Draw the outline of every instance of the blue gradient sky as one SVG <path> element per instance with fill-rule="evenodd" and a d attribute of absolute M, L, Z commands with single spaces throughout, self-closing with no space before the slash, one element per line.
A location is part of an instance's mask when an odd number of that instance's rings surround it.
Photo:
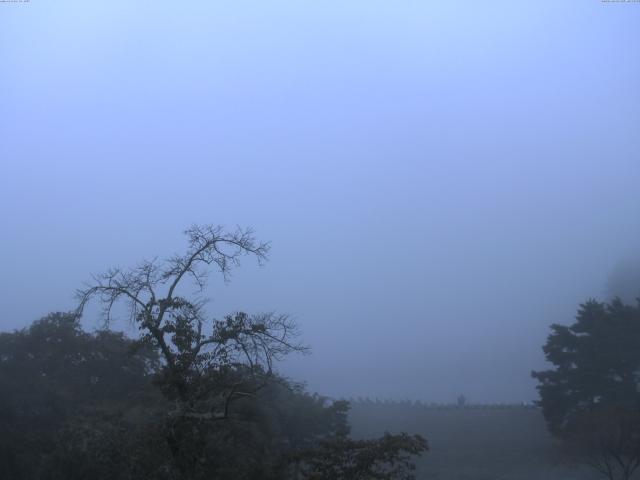
<path fill-rule="evenodd" d="M 288 1 L 96 2 L 32 0 L 28 3 L 0 3 L 0 240 L 2 329 L 20 328 L 49 311 L 73 308 L 73 291 L 93 273 L 155 255 L 168 256 L 184 247 L 180 232 L 193 222 L 253 226 L 261 239 L 273 241 L 271 260 L 264 269 L 246 263 L 229 285 L 211 282 L 211 315 L 220 316 L 234 309 L 288 311 L 298 320 L 314 354 L 287 360 L 282 370 L 324 394 L 449 401 L 463 391 L 470 401 L 521 401 L 536 397 L 529 371 L 544 365 L 541 350 L 550 322 L 570 323 L 578 303 L 590 296 L 602 296 L 606 276 L 616 261 L 638 250 L 640 235 L 640 4 L 591 1 Z M 90 329 L 100 323 L 92 313 L 84 321 Z"/>

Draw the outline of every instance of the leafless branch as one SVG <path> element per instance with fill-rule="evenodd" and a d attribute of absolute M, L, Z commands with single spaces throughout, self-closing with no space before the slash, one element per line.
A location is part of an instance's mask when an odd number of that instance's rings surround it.
<path fill-rule="evenodd" d="M 184 232 L 188 240 L 187 253 L 172 256 L 163 262 L 154 257 L 130 269 L 115 268 L 95 277 L 85 288 L 77 291 L 78 304 L 77 313 L 81 315 L 88 302 L 96 298 L 102 305 L 106 325 L 110 325 L 113 308 L 121 302 L 127 309 L 129 320 L 139 326 L 143 339 L 159 350 L 165 362 L 163 378 L 165 392 L 180 401 L 183 414 L 214 419 L 227 418 L 230 404 L 236 399 L 250 396 L 261 384 L 261 375 L 270 376 L 274 362 L 293 352 L 306 352 L 308 348 L 296 342 L 298 332 L 295 324 L 288 316 L 269 313 L 252 316 L 239 312 L 208 324 L 204 316 L 204 300 L 182 298 L 178 293 L 183 281 L 190 278 L 201 291 L 205 288 L 210 268 L 217 269 L 227 281 L 232 270 L 240 264 L 241 256 L 254 256 L 261 265 L 267 258 L 269 244 L 256 241 L 252 230 L 238 228 L 232 232 L 227 232 L 220 226 L 202 226 L 194 225 Z M 210 413 L 220 406 L 222 413 Z M 212 329 L 206 334 L 207 324 Z"/>

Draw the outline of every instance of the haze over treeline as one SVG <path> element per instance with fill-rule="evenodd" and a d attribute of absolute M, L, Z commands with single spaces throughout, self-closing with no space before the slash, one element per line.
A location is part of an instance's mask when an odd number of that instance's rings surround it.
<path fill-rule="evenodd" d="M 2 330 L 21 329 L 48 312 L 74 309 L 73 293 L 90 275 L 115 265 L 127 266 L 154 255 L 164 258 L 183 249 L 182 230 L 195 222 L 250 226 L 273 246 L 265 268 L 244 264 L 227 284 L 212 276 L 209 310 L 217 319 L 234 310 L 287 312 L 295 318 L 314 354 L 288 358 L 281 370 L 326 395 L 453 401 L 461 392 L 472 402 L 529 401 L 536 397 L 529 371 L 545 366 L 541 349 L 551 323 L 571 324 L 578 304 L 590 296 L 607 297 L 607 276 L 621 260 L 637 258 L 640 210 L 639 108 L 640 104 L 639 5 L 592 2 L 337 2 L 191 2 L 187 5 L 152 2 L 33 2 L 0 5 L 0 177 Z M 98 310 L 87 310 L 82 323 L 89 329 L 99 326 Z M 114 326 L 133 333 L 125 321 Z"/>

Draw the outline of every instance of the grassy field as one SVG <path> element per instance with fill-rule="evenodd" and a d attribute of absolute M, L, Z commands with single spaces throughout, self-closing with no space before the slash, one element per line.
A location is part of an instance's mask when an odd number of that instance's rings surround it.
<path fill-rule="evenodd" d="M 544 420 L 539 409 L 519 406 L 469 407 L 464 408 L 421 406 L 400 403 L 380 404 L 365 402 L 353 402 L 350 419 L 354 436 L 363 437 L 379 435 L 385 431 L 396 433 L 403 431 L 422 434 L 429 441 L 430 451 L 417 461 L 417 479 L 440 480 L 588 480 L 602 478 L 589 469 L 571 465 L 560 458 L 556 444 L 546 431 Z"/>

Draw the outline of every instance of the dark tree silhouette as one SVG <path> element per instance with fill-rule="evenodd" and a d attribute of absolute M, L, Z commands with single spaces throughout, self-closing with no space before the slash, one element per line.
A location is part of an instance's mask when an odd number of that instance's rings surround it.
<path fill-rule="evenodd" d="M 333 450 L 343 451 L 360 466 L 358 471 L 387 471 L 385 478 L 412 478 L 408 471 L 410 455 L 419 454 L 427 448 L 421 437 L 387 435 L 381 439 L 360 443 L 349 440 L 347 436 L 346 417 L 340 409 L 328 409 L 320 422 L 308 424 L 298 435 L 295 443 L 291 442 L 293 429 L 269 425 L 269 416 L 261 416 L 261 411 L 282 412 L 277 415 L 282 419 L 287 417 L 267 394 L 278 386 L 289 388 L 289 383 L 273 372 L 274 363 L 290 353 L 307 351 L 307 347 L 296 341 L 299 330 L 289 316 L 270 313 L 255 315 L 238 312 L 219 320 L 207 321 L 202 300 L 188 298 L 181 293 L 191 284 L 203 291 L 211 268 L 216 268 L 226 280 L 243 256 L 252 256 L 260 262 L 266 260 L 270 245 L 256 241 L 251 230 L 240 229 L 230 233 L 218 226 L 193 226 L 186 231 L 188 246 L 186 253 L 162 261 L 150 260 L 130 269 L 113 269 L 94 277 L 93 281 L 77 292 L 79 304 L 77 314 L 81 315 L 87 303 L 95 298 L 103 305 L 106 324 L 110 322 L 113 309 L 120 302 L 125 303 L 130 321 L 137 325 L 141 334 L 140 344 L 159 352 L 162 361 L 155 381 L 169 404 L 161 430 L 171 456 L 173 468 L 179 478 L 193 480 L 203 478 L 318 478 L 318 471 L 324 471 L 327 463 L 313 460 Z M 350 476 L 342 470 L 330 479 L 365 478 Z M 293 392 L 294 403 L 299 404 L 306 395 Z M 362 470 L 365 458 L 369 458 L 369 470 Z M 313 403 L 306 402 L 309 412 L 313 411 Z M 333 456 L 335 460 L 344 463 L 344 458 Z M 304 446 L 304 459 L 299 453 Z M 317 435 L 318 427 L 325 435 Z"/>
<path fill-rule="evenodd" d="M 640 423 L 638 419 L 640 402 L 640 306 L 625 305 L 617 298 L 610 303 L 601 303 L 591 300 L 580 306 L 575 322 L 572 326 L 552 325 L 552 330 L 543 349 L 547 359 L 555 367 L 551 370 L 532 372 L 532 376 L 538 380 L 539 402 L 550 430 L 555 436 L 562 438 L 571 451 L 612 480 L 618 478 L 627 480 L 640 465 Z"/>
<path fill-rule="evenodd" d="M 115 418 L 125 410 L 141 424 L 152 406 L 162 399 L 150 382 L 159 366 L 157 353 L 149 349 L 134 348 L 134 342 L 118 332 L 100 331 L 90 334 L 81 330 L 77 317 L 69 313 L 52 313 L 23 330 L 0 334 L 0 472 L 0 478 L 14 479 L 81 478 L 80 472 L 86 468 L 74 468 L 76 477 L 66 470 L 73 456 L 77 459 L 75 466 L 79 466 L 78 450 L 63 459 L 58 455 L 63 444 L 68 446 L 69 435 L 61 435 L 63 431 L 70 431 L 71 423 L 82 424 L 85 432 L 95 431 L 96 422 L 89 418 L 106 417 Z M 86 436 L 80 439 L 75 435 L 79 442 L 91 440 Z M 83 478 L 103 478 L 95 475 L 88 475 Z"/>
<path fill-rule="evenodd" d="M 267 258 L 269 244 L 256 242 L 251 230 L 238 230 L 229 234 L 220 226 L 193 226 L 187 230 L 188 248 L 184 255 L 175 255 L 163 262 L 154 259 L 129 270 L 115 269 L 94 277 L 94 282 L 76 293 L 79 300 L 78 315 L 92 298 L 97 297 L 103 304 L 106 323 L 110 322 L 112 309 L 121 300 L 127 306 L 130 320 L 137 325 L 141 333 L 141 342 L 159 351 L 163 362 L 157 382 L 166 397 L 173 402 L 174 407 L 168 414 L 166 439 L 179 471 L 187 478 L 195 478 L 207 470 L 207 439 L 214 422 L 228 419 L 234 415 L 232 404 L 239 399 L 253 396 L 271 380 L 273 362 L 292 352 L 303 352 L 307 349 L 295 341 L 297 327 L 286 315 L 264 314 L 252 316 L 239 312 L 218 320 L 206 322 L 203 300 L 191 300 L 179 295 L 181 287 L 190 280 L 202 291 L 206 285 L 210 267 L 216 267 L 225 279 L 229 278 L 232 268 L 239 265 L 241 256 L 251 255 L 261 262 Z"/>

